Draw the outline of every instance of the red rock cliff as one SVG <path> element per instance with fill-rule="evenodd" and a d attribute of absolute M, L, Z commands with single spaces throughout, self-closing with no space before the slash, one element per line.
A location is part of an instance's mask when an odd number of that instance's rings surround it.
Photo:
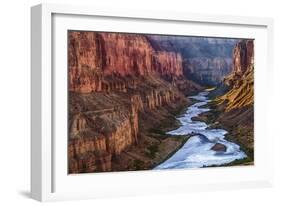
<path fill-rule="evenodd" d="M 165 76 L 179 76 L 183 74 L 182 63 L 182 59 L 180 55 L 173 52 L 155 52 L 144 35 L 130 34 L 108 33 L 84 32 L 75 32 L 71 31 L 69 34 L 69 47 L 68 51 L 69 79 L 70 91 L 86 93 L 97 91 L 102 91 L 103 87 L 102 85 L 109 85 L 108 81 L 105 81 L 105 77 L 114 75 L 122 77 L 129 76 L 144 76 L 158 73 Z"/>
<path fill-rule="evenodd" d="M 139 133 L 139 112 L 143 112 L 148 113 L 156 110 L 161 107 L 167 105 L 184 98 L 179 92 L 177 88 L 176 80 L 179 79 L 182 88 L 191 88 L 186 82 L 183 77 L 182 60 L 181 55 L 173 52 L 155 52 L 144 35 L 132 34 L 105 33 L 89 32 L 75 32 L 71 31 L 69 34 L 68 62 L 70 101 L 70 120 L 68 154 L 69 152 L 69 173 L 75 173 L 101 171 L 111 171 L 111 164 L 113 159 L 123 151 L 132 145 L 138 143 Z"/>
<path fill-rule="evenodd" d="M 69 141 L 68 150 L 70 165 L 69 171 L 72 173 L 99 171 L 110 171 L 112 157 L 118 155 L 129 146 L 137 142 L 138 130 L 138 114 L 139 104 L 133 102 L 130 111 L 124 109 L 124 108 L 101 110 L 90 111 L 82 115 L 75 115 L 73 119 L 70 123 L 71 127 Z"/>
<path fill-rule="evenodd" d="M 253 40 L 245 40 L 247 41 L 242 41 L 238 43 L 234 49 L 233 54 L 233 71 L 231 72 L 238 74 L 243 75 L 249 67 L 250 66 L 254 63 L 254 44 Z"/>
<path fill-rule="evenodd" d="M 151 112 L 156 113 L 157 109 L 183 99 L 175 88 L 162 84 L 155 88 L 148 86 L 150 84 L 145 82 L 139 85 L 132 95 L 125 93 L 113 93 L 107 94 L 99 93 L 88 95 L 70 94 L 80 99 L 70 98 L 71 112 L 70 117 L 69 142 L 68 146 L 69 160 L 69 172 L 74 173 L 102 171 L 111 171 L 111 163 L 113 158 L 132 145 L 138 143 L 139 133 L 139 112 L 148 114 Z M 79 112 L 74 111 L 80 106 Z"/>
<path fill-rule="evenodd" d="M 163 76 L 166 76 L 170 78 L 174 77 L 178 77 L 183 75 L 182 60 L 181 54 L 173 52 L 169 52 L 157 51 L 159 52 L 155 52 L 153 56 L 153 66 L 155 70 Z"/>

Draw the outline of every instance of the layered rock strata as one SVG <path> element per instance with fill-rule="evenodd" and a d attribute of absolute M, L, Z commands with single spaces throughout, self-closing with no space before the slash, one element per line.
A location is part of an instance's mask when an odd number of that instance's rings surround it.
<path fill-rule="evenodd" d="M 229 87 L 229 91 L 220 98 L 227 101 L 227 108 L 226 106 L 227 111 L 253 105 L 254 101 L 254 44 L 253 40 L 243 40 L 237 44 L 234 50 L 233 55 L 233 71 L 229 76 L 224 79 L 224 83 Z"/>
<path fill-rule="evenodd" d="M 211 86 L 217 85 L 222 82 L 223 78 L 227 75 L 232 72 L 232 51 L 238 41 L 234 39 L 214 38 L 194 37 L 168 36 L 162 35 L 149 35 L 148 38 L 154 48 L 158 51 L 170 51 L 180 53 L 182 57 L 183 61 L 183 73 L 185 77 L 200 84 L 205 85 Z"/>
<path fill-rule="evenodd" d="M 186 92 L 196 90 L 199 86 L 187 80 L 183 75 L 182 58 L 180 54 L 173 52 L 158 52 L 154 50 L 149 42 L 144 35 L 112 33 L 82 32 L 70 31 L 68 39 L 68 64 L 69 86 L 69 142 L 68 147 L 69 173 L 97 172 L 112 171 L 112 161 L 133 145 L 137 145 L 139 140 L 140 132 L 139 128 L 140 122 L 139 114 L 142 113 L 146 114 L 157 113 L 158 109 L 166 107 L 170 105 L 182 104 L 186 101 L 180 90 Z"/>
<path fill-rule="evenodd" d="M 157 74 L 161 76 L 175 77 L 183 76 L 182 59 L 179 54 L 172 52 L 155 52 L 144 35 L 112 33 L 80 32 L 71 31 L 69 34 L 68 46 L 69 45 L 68 53 L 69 81 L 69 90 L 75 92 L 86 93 L 93 92 L 97 92 L 116 89 L 117 90 L 125 91 L 131 82 L 122 81 L 122 78 L 127 77 L 133 77 L 137 78 Z"/>
<path fill-rule="evenodd" d="M 224 82 L 227 87 L 227 92 L 222 96 L 217 99 L 220 103 L 221 107 L 223 104 L 223 111 L 218 119 L 218 121 L 228 128 L 229 134 L 229 139 L 241 145 L 248 156 L 248 161 L 253 163 L 254 157 L 254 40 L 243 40 L 236 44 L 233 54 L 233 69 L 231 74 L 224 79 Z"/>

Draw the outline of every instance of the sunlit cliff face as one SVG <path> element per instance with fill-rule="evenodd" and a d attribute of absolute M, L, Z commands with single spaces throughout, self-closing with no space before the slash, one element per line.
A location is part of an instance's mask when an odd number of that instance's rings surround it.
<path fill-rule="evenodd" d="M 135 77 L 153 75 L 158 75 L 170 78 L 179 77 L 183 75 L 182 58 L 179 53 L 171 52 L 156 52 L 147 40 L 145 36 L 132 34 L 106 33 L 84 32 L 69 32 L 69 48 L 68 53 L 69 57 L 68 61 L 69 67 L 69 76 L 70 90 L 80 92 L 86 93 L 94 91 L 101 91 L 107 87 L 108 85 L 105 78 L 109 76 L 125 77 L 128 76 Z M 124 85 L 120 85 L 120 87 L 124 87 Z"/>
<path fill-rule="evenodd" d="M 234 50 L 233 55 L 233 69 L 229 76 L 226 77 L 224 81 L 226 85 L 230 86 L 230 90 L 225 94 L 220 98 L 228 102 L 227 110 L 235 109 L 236 108 L 241 108 L 249 105 L 253 105 L 254 101 L 254 40 L 243 40 L 237 44 Z"/>

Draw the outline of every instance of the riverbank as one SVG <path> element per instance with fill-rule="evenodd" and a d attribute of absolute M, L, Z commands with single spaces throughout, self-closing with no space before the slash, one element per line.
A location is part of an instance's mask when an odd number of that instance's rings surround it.
<path fill-rule="evenodd" d="M 223 121 L 227 115 L 229 115 L 230 114 L 224 112 L 224 106 L 223 104 L 219 104 L 215 101 L 211 101 L 206 105 L 204 106 L 211 108 L 212 112 L 208 112 L 200 114 L 198 117 L 194 118 L 194 120 L 203 121 L 210 125 L 210 128 L 222 128 L 228 131 L 229 132 L 225 135 L 225 139 L 239 145 L 242 151 L 246 153 L 247 157 L 243 159 L 233 161 L 233 162 L 221 165 L 219 166 L 227 166 L 250 165 L 254 165 L 254 159 L 253 136 L 253 131 L 254 131 L 253 127 L 245 125 L 241 126 L 237 126 L 237 122 L 231 121 L 230 120 L 226 123 Z"/>
<path fill-rule="evenodd" d="M 112 161 L 112 171 L 126 171 L 147 170 L 152 169 L 156 166 L 160 164 L 171 156 L 181 148 L 186 142 L 190 136 L 186 135 L 180 136 L 176 136 L 167 134 L 166 132 L 173 130 L 177 128 L 181 125 L 176 117 L 178 117 L 185 113 L 186 108 L 192 104 L 188 99 L 186 102 L 172 106 L 168 106 L 161 108 L 154 112 L 148 113 L 140 113 L 140 135 L 137 144 L 132 146 L 123 152 Z"/>
<path fill-rule="evenodd" d="M 166 134 L 177 135 L 179 136 L 184 135 L 190 135 L 190 137 L 184 145 L 173 155 L 154 169 L 192 168 L 196 168 L 205 167 L 216 165 L 223 165 L 239 160 L 245 159 L 246 155 L 243 151 L 241 151 L 239 146 L 233 142 L 228 141 L 225 136 L 228 132 L 222 128 L 211 128 L 207 122 L 207 117 L 204 121 L 203 119 L 195 121 L 194 118 L 196 118 L 201 114 L 208 113 L 206 112 L 212 113 L 213 111 L 207 106 L 210 101 L 208 98 L 209 91 L 205 91 L 189 97 L 197 101 L 188 107 L 184 115 L 177 118 L 181 122 L 181 126 L 175 130 L 171 130 Z M 217 146 L 223 146 L 224 149 L 219 151 L 212 148 L 217 148 Z"/>
<path fill-rule="evenodd" d="M 131 147 L 126 150 L 120 155 L 114 158 L 112 165 L 113 171 L 130 171 L 154 169 L 189 168 L 224 166 L 245 165 L 249 165 L 253 164 L 253 153 L 245 148 L 237 139 L 233 138 L 234 133 L 233 128 L 227 127 L 219 121 L 220 116 L 222 112 L 214 102 L 208 99 L 209 91 L 205 91 L 189 97 L 185 103 L 178 104 L 174 107 L 164 108 L 156 111 L 158 112 L 148 114 L 144 113 L 140 114 L 140 118 L 142 126 L 138 144 Z M 212 149 L 216 145 L 224 145 L 226 149 L 223 151 L 216 151 Z"/>

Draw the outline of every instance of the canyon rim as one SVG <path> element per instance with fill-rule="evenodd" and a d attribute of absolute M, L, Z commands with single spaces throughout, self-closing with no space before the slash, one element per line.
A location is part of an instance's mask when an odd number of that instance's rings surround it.
<path fill-rule="evenodd" d="M 68 30 L 68 167 L 68 174 L 104 172 L 175 169 L 188 168 L 201 168 L 217 166 L 230 166 L 239 165 L 248 166 L 254 164 L 254 39 L 242 39 L 165 35 L 124 33 L 112 32 L 78 31 Z"/>

